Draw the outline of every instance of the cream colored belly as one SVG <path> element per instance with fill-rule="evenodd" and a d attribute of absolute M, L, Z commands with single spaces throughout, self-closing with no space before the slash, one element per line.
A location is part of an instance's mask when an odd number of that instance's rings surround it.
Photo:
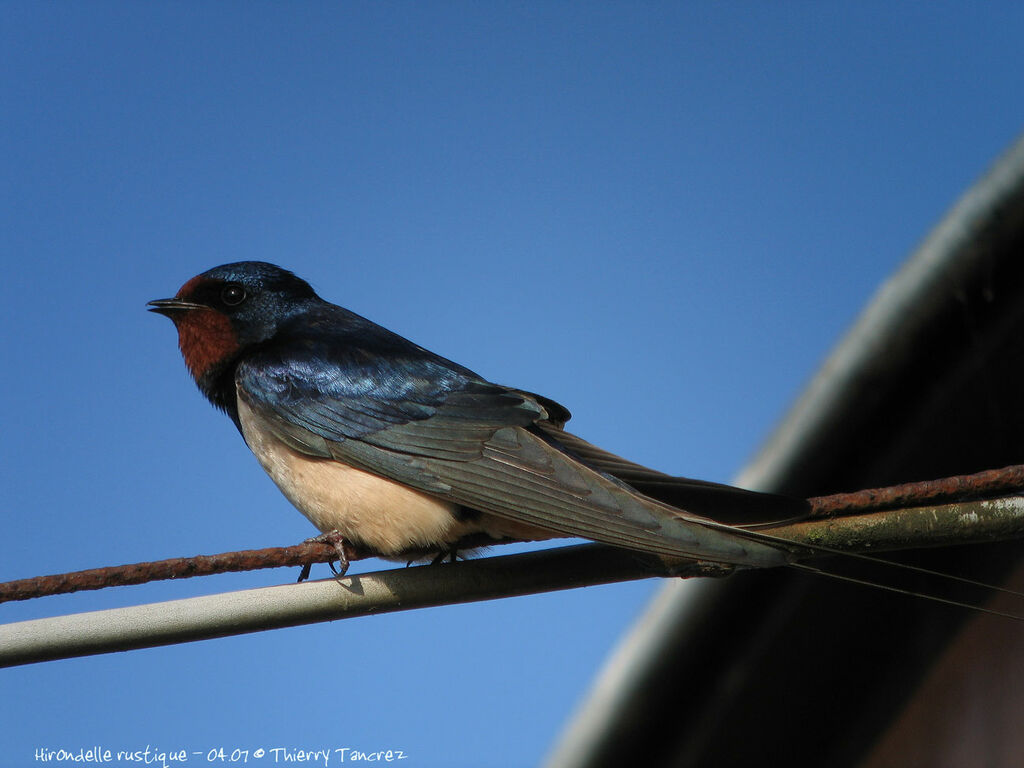
<path fill-rule="evenodd" d="M 468 526 L 456 516 L 457 505 L 392 481 L 329 459 L 314 458 L 294 451 L 259 426 L 258 419 L 239 397 L 239 417 L 245 440 L 263 467 L 287 498 L 322 532 L 337 530 L 350 542 L 364 545 L 381 554 L 399 554 L 409 549 L 432 548 L 444 549 L 446 545 L 469 533 L 480 530 L 479 524 Z"/>

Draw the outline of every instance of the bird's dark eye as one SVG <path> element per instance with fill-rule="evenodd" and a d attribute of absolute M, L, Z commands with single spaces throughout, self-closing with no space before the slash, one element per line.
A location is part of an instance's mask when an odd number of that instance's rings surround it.
<path fill-rule="evenodd" d="M 248 297 L 245 289 L 242 285 L 235 283 L 229 283 L 223 287 L 221 294 L 221 300 L 226 306 L 233 307 L 239 305 Z"/>

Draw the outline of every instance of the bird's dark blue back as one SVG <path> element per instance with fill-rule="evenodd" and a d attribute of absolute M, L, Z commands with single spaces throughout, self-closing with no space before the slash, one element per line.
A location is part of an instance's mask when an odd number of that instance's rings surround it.
<path fill-rule="evenodd" d="M 264 404 L 289 412 L 307 428 L 328 439 L 359 437 L 391 425 L 428 418 L 455 392 L 502 397 L 508 390 L 488 383 L 470 370 L 425 349 L 359 315 L 323 301 L 282 325 L 273 337 L 245 357 L 237 372 L 237 382 L 248 394 L 255 394 Z M 503 405 L 519 405 L 521 397 L 507 397 Z"/>

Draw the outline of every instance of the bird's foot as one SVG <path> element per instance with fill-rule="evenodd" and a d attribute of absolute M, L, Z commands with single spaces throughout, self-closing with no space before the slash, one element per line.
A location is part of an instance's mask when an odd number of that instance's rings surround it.
<path fill-rule="evenodd" d="M 431 565 L 435 565 L 445 561 L 447 558 L 450 563 L 456 562 L 458 558 L 457 550 L 453 549 L 448 551 L 442 551 L 431 561 Z"/>
<path fill-rule="evenodd" d="M 460 557 L 456 549 L 439 551 L 435 553 L 429 550 L 412 553 L 406 553 L 409 558 L 406 562 L 406 568 L 418 563 L 422 563 L 430 557 L 429 565 L 436 565 L 447 560 L 454 563 Z"/>
<path fill-rule="evenodd" d="M 345 550 L 346 541 L 340 531 L 336 529 L 307 539 L 303 543 L 320 543 L 332 545 L 338 555 L 336 568 L 334 560 L 327 562 L 337 577 L 344 576 L 350 566 L 350 562 Z M 311 564 L 305 564 L 297 581 L 302 582 L 310 576 Z"/>

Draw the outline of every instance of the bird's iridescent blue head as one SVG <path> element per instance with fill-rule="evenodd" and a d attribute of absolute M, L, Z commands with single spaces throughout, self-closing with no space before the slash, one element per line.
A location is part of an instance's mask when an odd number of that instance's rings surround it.
<path fill-rule="evenodd" d="M 248 261 L 218 266 L 187 281 L 173 298 L 149 302 L 150 310 L 168 316 L 174 322 L 179 334 L 179 347 L 191 373 L 202 389 L 216 371 L 224 367 L 243 349 L 271 338 L 283 322 L 321 301 L 308 283 L 288 271 L 269 263 Z"/>

